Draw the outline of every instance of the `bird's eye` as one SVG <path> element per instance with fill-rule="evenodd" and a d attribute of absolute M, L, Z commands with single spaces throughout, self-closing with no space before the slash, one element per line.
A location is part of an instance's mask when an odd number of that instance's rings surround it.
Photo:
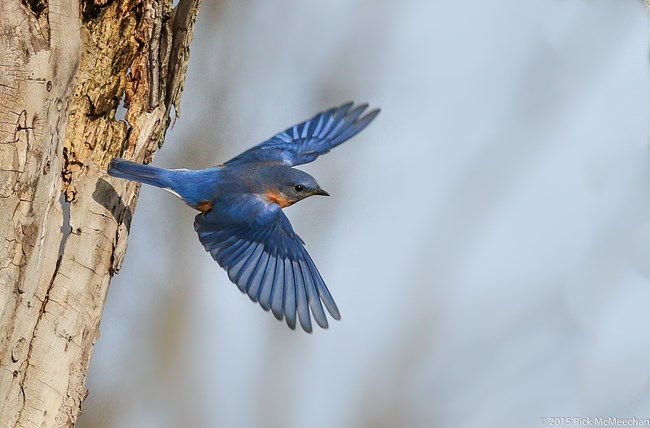
<path fill-rule="evenodd" d="M 304 186 L 300 184 L 296 184 L 294 187 L 294 190 L 297 192 L 302 192 L 304 190 Z"/>

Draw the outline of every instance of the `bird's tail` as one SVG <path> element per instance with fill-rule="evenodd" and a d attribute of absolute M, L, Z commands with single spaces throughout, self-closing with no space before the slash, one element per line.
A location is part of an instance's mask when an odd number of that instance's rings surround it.
<path fill-rule="evenodd" d="M 135 163 L 121 158 L 115 158 L 111 161 L 107 172 L 110 176 L 139 182 L 155 186 L 161 188 L 171 188 L 171 172 L 165 169 L 152 166 Z"/>

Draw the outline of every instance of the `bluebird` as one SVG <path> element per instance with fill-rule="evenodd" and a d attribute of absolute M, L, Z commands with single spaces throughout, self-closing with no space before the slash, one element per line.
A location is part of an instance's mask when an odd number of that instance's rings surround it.
<path fill-rule="evenodd" d="M 322 277 L 282 209 L 313 195 L 329 196 L 311 175 L 292 167 L 310 162 L 361 132 L 380 113 L 379 108 L 365 113 L 368 104 L 355 106 L 350 102 L 317 114 L 310 119 L 293 126 L 219 166 L 199 170 L 177 169 L 165 169 L 136 163 L 116 157 L 110 163 L 108 174 L 115 177 L 152 185 L 169 191 L 200 212 L 195 218 L 194 227 L 203 246 L 227 273 L 231 281 L 254 302 L 258 302 L 264 310 L 271 311 L 278 320 L 285 319 L 290 329 L 295 329 L 297 319 L 305 331 L 312 332 L 311 316 L 321 328 L 328 328 L 328 322 L 323 305 L 333 319 L 340 320 L 340 313 Z"/>

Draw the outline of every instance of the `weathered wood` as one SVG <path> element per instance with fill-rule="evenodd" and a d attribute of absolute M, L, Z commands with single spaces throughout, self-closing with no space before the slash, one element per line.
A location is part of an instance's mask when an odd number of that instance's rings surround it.
<path fill-rule="evenodd" d="M 87 392 L 84 385 L 92 348 L 97 338 L 102 308 L 111 275 L 118 270 L 125 251 L 130 217 L 137 198 L 138 186 L 108 178 L 104 172 L 109 159 L 117 155 L 148 162 L 164 139 L 172 106 L 176 112 L 187 65 L 189 44 L 200 0 L 182 0 L 174 10 L 171 0 L 4 0 L 0 1 L 0 199 L 0 230 L 4 238 L 0 248 L 0 426 L 72 426 Z M 120 101 L 127 108 L 124 120 L 115 119 Z"/>

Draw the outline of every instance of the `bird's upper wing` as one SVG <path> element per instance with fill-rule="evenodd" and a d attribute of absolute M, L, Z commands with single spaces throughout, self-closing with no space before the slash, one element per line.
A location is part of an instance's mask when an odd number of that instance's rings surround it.
<path fill-rule="evenodd" d="M 294 231 L 288 219 L 277 204 L 269 203 L 254 195 L 232 194 L 218 198 L 210 211 L 196 216 L 194 226 L 204 247 L 221 266 L 226 269 L 231 280 L 254 301 L 259 303 L 266 311 L 270 309 L 278 320 L 285 318 L 290 328 L 295 329 L 297 315 L 302 328 L 309 333 L 312 329 L 310 311 L 319 326 L 327 329 L 328 323 L 321 301 L 334 319 L 340 319 L 340 314 L 332 297 L 300 238 Z"/>
<path fill-rule="evenodd" d="M 354 103 L 350 102 L 320 113 L 308 120 L 293 126 L 262 143 L 244 152 L 226 163 L 226 165 L 232 165 L 253 162 L 279 162 L 288 166 L 293 166 L 312 162 L 320 155 L 327 153 L 333 148 L 351 138 L 361 131 L 379 114 L 380 110 L 375 109 L 362 116 L 368 105 L 362 104 L 352 108 Z"/>

